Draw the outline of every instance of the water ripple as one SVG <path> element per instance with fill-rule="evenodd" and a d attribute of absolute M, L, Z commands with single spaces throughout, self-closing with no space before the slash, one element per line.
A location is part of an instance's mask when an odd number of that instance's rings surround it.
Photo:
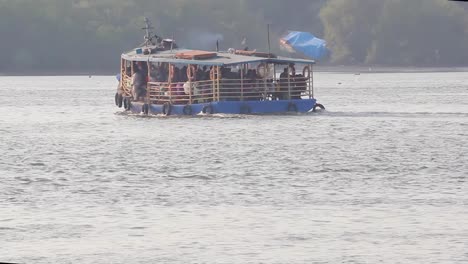
<path fill-rule="evenodd" d="M 344 74 L 318 74 L 317 96 L 327 111 L 297 115 L 275 115 L 253 116 L 225 115 L 186 117 L 174 117 L 131 115 L 117 112 L 110 103 L 115 85 L 112 77 L 0 77 L 0 109 L 5 113 L 0 121 L 0 181 L 0 234 L 2 238 L 2 260 L 23 263 L 354 263 L 464 263 L 468 261 L 465 244 L 468 239 L 468 140 L 467 127 L 468 121 L 467 94 L 460 84 L 468 80 L 467 73 L 364 74 L 358 78 Z M 28 102 L 19 107 L 17 101 Z M 344 84 L 336 86 L 337 78 Z"/>

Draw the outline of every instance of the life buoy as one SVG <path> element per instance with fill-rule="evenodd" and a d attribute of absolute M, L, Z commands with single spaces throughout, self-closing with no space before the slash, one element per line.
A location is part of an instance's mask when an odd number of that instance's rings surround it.
<path fill-rule="evenodd" d="M 321 104 L 315 104 L 314 109 L 313 107 L 313 112 L 316 112 L 318 107 L 319 108 L 322 110 L 325 110 L 325 107 Z"/>
<path fill-rule="evenodd" d="M 174 78 L 175 66 L 171 64 L 169 67 L 169 71 L 168 75 L 169 73 L 168 80 L 170 82 L 172 82 L 173 78 Z"/>
<path fill-rule="evenodd" d="M 190 65 L 187 69 L 187 77 L 189 81 L 196 81 L 196 69 L 194 65 Z"/>
<path fill-rule="evenodd" d="M 163 106 L 163 107 L 162 111 L 164 115 L 168 116 L 171 115 L 172 109 L 172 105 L 168 102 L 166 102 Z"/>
<path fill-rule="evenodd" d="M 216 80 L 218 77 L 219 73 L 217 73 L 217 70 L 214 66 L 210 71 L 210 80 Z"/>
<path fill-rule="evenodd" d="M 251 107 L 247 104 L 243 104 L 242 106 L 241 104 L 240 110 L 240 114 L 250 114 L 251 112 Z"/>
<path fill-rule="evenodd" d="M 288 112 L 298 112 L 298 109 L 296 104 L 291 102 L 288 104 Z"/>
<path fill-rule="evenodd" d="M 207 105 L 203 107 L 202 112 L 204 114 L 213 114 L 214 112 L 213 106 L 211 105 Z"/>
<path fill-rule="evenodd" d="M 303 76 L 307 79 L 309 79 L 311 76 L 311 68 L 309 66 L 305 66 L 303 70 Z"/>
<path fill-rule="evenodd" d="M 183 109 L 184 116 L 185 115 L 192 115 L 193 111 L 193 110 L 191 106 L 192 105 L 185 105 Z"/>

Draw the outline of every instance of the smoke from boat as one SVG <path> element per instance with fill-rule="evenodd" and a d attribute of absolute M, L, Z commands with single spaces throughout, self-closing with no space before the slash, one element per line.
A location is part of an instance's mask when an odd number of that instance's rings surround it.
<path fill-rule="evenodd" d="M 193 31 L 188 34 L 188 40 L 186 41 L 184 46 L 198 49 L 209 50 L 214 50 L 216 47 L 216 42 L 218 41 L 220 42 L 224 40 L 224 36 L 222 34 L 216 33 L 197 31 Z"/>

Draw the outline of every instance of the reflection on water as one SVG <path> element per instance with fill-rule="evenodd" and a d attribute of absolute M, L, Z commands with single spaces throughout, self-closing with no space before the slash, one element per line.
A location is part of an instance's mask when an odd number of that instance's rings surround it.
<path fill-rule="evenodd" d="M 468 73 L 347 74 L 320 73 L 316 75 L 317 99 L 328 108 L 325 112 L 298 115 L 247 116 L 147 117 L 119 113 L 113 104 L 114 77 L 0 77 L 0 135 L 0 236 L 2 240 L 0 260 L 27 263 L 391 263 L 466 263 L 468 234 L 468 136 Z"/>

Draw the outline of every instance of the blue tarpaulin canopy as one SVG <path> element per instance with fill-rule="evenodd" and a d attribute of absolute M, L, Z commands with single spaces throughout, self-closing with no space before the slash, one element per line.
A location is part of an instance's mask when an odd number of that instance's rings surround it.
<path fill-rule="evenodd" d="M 281 38 L 281 46 L 285 48 L 291 52 L 297 52 L 301 53 L 306 56 L 313 59 L 318 60 L 322 59 L 328 56 L 329 51 L 326 45 L 326 41 L 316 37 L 312 34 L 308 32 L 290 31 L 285 37 Z"/>

